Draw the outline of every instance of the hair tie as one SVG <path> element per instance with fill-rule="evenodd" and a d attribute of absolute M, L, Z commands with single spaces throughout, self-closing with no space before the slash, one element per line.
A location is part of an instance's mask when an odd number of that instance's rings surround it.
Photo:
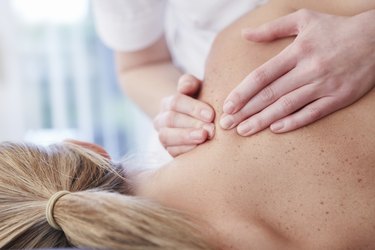
<path fill-rule="evenodd" d="M 46 217 L 48 224 L 52 227 L 57 230 L 62 230 L 61 228 L 56 222 L 53 216 L 54 206 L 58 199 L 67 194 L 71 194 L 69 193 L 71 192 L 63 190 L 65 191 L 60 191 L 51 196 L 47 203 L 46 208 Z"/>

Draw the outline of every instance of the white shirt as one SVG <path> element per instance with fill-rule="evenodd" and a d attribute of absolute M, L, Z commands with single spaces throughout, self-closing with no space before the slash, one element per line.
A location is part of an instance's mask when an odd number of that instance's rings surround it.
<path fill-rule="evenodd" d="M 266 2 L 265 0 L 94 0 L 94 12 L 98 34 L 106 44 L 114 50 L 126 52 L 140 50 L 149 46 L 155 42 L 164 34 L 175 65 L 185 73 L 190 73 L 202 79 L 204 74 L 204 64 L 212 43 L 217 33 L 223 29 L 242 15 L 262 4 Z"/>

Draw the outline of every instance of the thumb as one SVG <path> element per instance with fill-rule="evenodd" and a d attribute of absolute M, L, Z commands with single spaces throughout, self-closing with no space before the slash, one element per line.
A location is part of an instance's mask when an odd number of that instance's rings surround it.
<path fill-rule="evenodd" d="M 294 12 L 294 13 L 284 16 L 255 28 L 246 28 L 242 30 L 242 35 L 245 39 L 256 42 L 269 42 L 277 39 L 296 35 L 299 33 L 299 29 L 301 20 L 301 16 L 298 12 Z"/>
<path fill-rule="evenodd" d="M 177 87 L 177 90 L 179 93 L 191 96 L 197 95 L 199 93 L 201 85 L 201 81 L 192 75 L 188 74 L 183 74 L 179 79 Z"/>

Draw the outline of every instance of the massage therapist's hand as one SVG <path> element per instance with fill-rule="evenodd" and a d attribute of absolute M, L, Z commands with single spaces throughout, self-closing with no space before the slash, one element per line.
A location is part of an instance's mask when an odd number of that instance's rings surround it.
<path fill-rule="evenodd" d="M 154 125 L 159 134 L 159 138 L 161 142 L 170 154 L 174 157 L 187 152 L 214 136 L 214 124 L 212 123 L 215 115 L 213 108 L 207 104 L 194 98 L 200 92 L 201 81 L 191 75 L 182 75 L 178 82 L 178 93 L 172 96 L 163 98 L 161 112 L 154 118 Z"/>
<path fill-rule="evenodd" d="M 228 95 L 223 107 L 224 113 L 220 123 L 223 128 L 230 129 L 238 125 L 237 130 L 240 135 L 247 136 L 255 133 L 269 126 L 274 133 L 281 133 L 293 130 L 309 124 L 327 115 L 351 104 L 371 90 L 375 84 L 375 10 L 370 11 L 351 17 L 334 16 L 306 10 L 300 10 L 296 12 L 263 25 L 257 28 L 243 30 L 243 35 L 246 39 L 256 42 L 269 42 L 281 38 L 292 36 L 296 36 L 294 42 L 273 58 L 252 72 Z"/>

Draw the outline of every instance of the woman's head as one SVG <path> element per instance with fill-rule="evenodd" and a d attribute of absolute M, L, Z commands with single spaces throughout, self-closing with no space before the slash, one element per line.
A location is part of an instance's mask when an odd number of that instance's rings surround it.
<path fill-rule="evenodd" d="M 120 165 L 112 163 L 109 159 L 91 150 L 72 143 L 55 144 L 48 147 L 43 147 L 30 144 L 2 143 L 0 147 L 0 248 L 29 248 L 73 246 L 112 249 L 182 249 L 186 248 L 203 249 L 209 248 L 202 240 L 192 223 L 183 215 L 149 201 L 129 195 L 130 188 L 126 180 L 126 174 Z M 64 190 L 69 192 L 58 198 L 53 209 L 53 219 L 62 230 L 56 230 L 46 220 L 46 208 L 49 200 L 57 193 Z"/>

